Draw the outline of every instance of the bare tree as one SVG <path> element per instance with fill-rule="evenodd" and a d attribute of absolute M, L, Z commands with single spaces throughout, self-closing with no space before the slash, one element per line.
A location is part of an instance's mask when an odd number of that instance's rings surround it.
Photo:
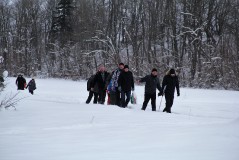
<path fill-rule="evenodd" d="M 175 1 L 171 0 L 85 0 L 78 1 L 74 0 L 18 0 L 10 2 L 7 0 L 1 0 L 0 5 L 0 54 L 5 60 L 2 68 L 9 70 L 10 75 L 22 72 L 29 76 L 35 73 L 44 73 L 49 76 L 58 77 L 84 78 L 95 72 L 101 63 L 112 69 L 116 67 L 117 63 L 122 62 L 129 64 L 135 76 L 143 76 L 153 67 L 158 67 L 162 75 L 169 67 L 176 67 L 180 72 L 180 76 L 181 84 L 187 86 L 202 87 L 206 88 L 213 87 L 219 87 L 227 89 L 239 89 L 238 74 L 239 76 L 239 38 L 238 13 L 239 1 L 223 0 L 214 1 L 210 0 L 194 0 L 190 1 L 184 0 Z M 56 31 L 53 35 L 52 31 Z"/>

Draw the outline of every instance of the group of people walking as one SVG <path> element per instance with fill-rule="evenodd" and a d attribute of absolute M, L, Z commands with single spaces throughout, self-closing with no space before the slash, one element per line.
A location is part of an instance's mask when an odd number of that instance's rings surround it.
<path fill-rule="evenodd" d="M 89 104 L 93 96 L 94 96 L 93 104 L 97 104 L 95 103 L 103 104 L 105 103 L 106 93 L 108 96 L 108 100 L 107 104 L 116 105 L 123 108 L 127 107 L 130 100 L 132 91 L 135 89 L 133 73 L 129 70 L 129 66 L 119 62 L 118 68 L 111 73 L 111 74 L 107 72 L 105 67 L 101 66 L 96 74 L 90 77 L 87 83 L 87 89 L 89 92 L 89 96 L 85 103 Z M 149 101 L 151 100 L 152 111 L 156 111 L 156 90 L 159 90 L 158 96 L 164 96 L 165 94 L 166 105 L 163 112 L 171 113 L 171 109 L 173 104 L 174 98 L 175 89 L 176 87 L 177 95 L 180 96 L 179 83 L 178 77 L 174 69 L 170 69 L 163 78 L 162 86 L 161 88 L 160 82 L 158 77 L 158 73 L 156 68 L 152 68 L 151 74 L 147 75 L 136 82 L 141 83 L 145 82 L 145 89 L 144 100 L 141 110 L 145 110 Z"/>
<path fill-rule="evenodd" d="M 89 91 L 89 95 L 86 101 L 88 105 L 93 97 L 94 97 L 93 103 L 96 104 L 96 103 L 105 104 L 106 94 L 108 95 L 108 99 L 107 104 L 116 105 L 123 108 L 127 107 L 129 102 L 131 98 L 131 94 L 135 89 L 134 78 L 133 73 L 129 70 L 129 66 L 119 62 L 118 68 L 111 73 L 107 72 L 105 67 L 101 66 L 96 74 L 92 75 L 89 79 L 87 83 L 87 90 Z M 157 88 L 159 92 L 157 96 L 164 96 L 165 94 L 166 105 L 162 112 L 171 113 L 171 109 L 173 104 L 174 98 L 175 88 L 177 92 L 177 96 L 180 96 L 179 83 L 178 77 L 174 69 L 170 69 L 163 78 L 162 88 L 158 76 L 158 72 L 156 68 L 153 68 L 150 74 L 138 80 L 137 82 L 141 83 L 145 82 L 145 86 L 144 101 L 141 109 L 145 110 L 149 102 L 151 99 L 152 111 L 156 111 L 156 95 Z M 33 94 L 36 87 L 35 79 L 33 77 L 26 85 L 26 80 L 21 73 L 19 74 L 16 80 L 16 85 L 18 86 L 18 90 L 23 90 L 28 87 L 29 93 Z"/>
<path fill-rule="evenodd" d="M 156 89 L 160 90 L 159 91 L 158 96 L 162 96 L 165 95 L 166 105 L 163 111 L 164 112 L 171 113 L 171 109 L 173 104 L 175 89 L 176 87 L 177 91 L 177 95 L 180 96 L 179 83 L 179 82 L 178 78 L 174 69 L 170 69 L 166 74 L 163 79 L 162 86 L 162 88 L 160 84 L 159 79 L 157 76 L 157 69 L 153 68 L 151 74 L 152 75 L 148 75 L 143 78 L 141 78 L 139 82 L 146 82 L 145 87 L 145 94 L 142 110 L 145 110 L 150 99 L 151 99 L 152 111 L 156 111 Z"/>
<path fill-rule="evenodd" d="M 106 103 L 113 105 L 117 105 L 124 108 L 127 107 L 128 104 L 130 100 L 131 93 L 134 89 L 134 80 L 133 75 L 131 71 L 129 71 L 129 66 L 122 63 L 120 63 L 117 69 L 111 73 L 111 74 L 107 72 L 104 66 L 100 67 L 98 72 L 90 77 L 87 83 L 87 90 L 89 91 L 89 95 L 87 100 L 86 101 L 87 105 L 91 100 L 94 95 L 94 98 L 93 103 L 105 104 L 106 94 L 108 95 L 108 102 Z"/>
<path fill-rule="evenodd" d="M 32 96 L 34 93 L 35 88 L 36 90 L 36 86 L 35 79 L 33 78 L 31 79 L 27 85 L 26 80 L 25 78 L 24 78 L 22 74 L 19 74 L 16 80 L 16 84 L 18 88 L 18 90 L 24 90 L 26 87 L 26 89 L 28 88 L 30 94 L 31 92 Z"/>
<path fill-rule="evenodd" d="M 87 105 L 90 102 L 94 95 L 94 98 L 93 103 L 96 104 L 96 103 L 103 104 L 105 103 L 106 95 L 107 93 L 108 95 L 108 104 L 117 105 L 121 107 L 125 107 L 129 104 L 131 94 L 131 90 L 134 90 L 134 80 L 133 75 L 131 71 L 129 71 L 129 66 L 122 63 L 120 63 L 117 69 L 111 73 L 111 74 L 107 72 L 105 67 L 101 66 L 96 74 L 92 75 L 89 79 L 87 83 L 87 90 L 89 91 L 89 95 L 86 101 Z M 23 76 L 23 74 L 19 74 L 16 80 L 16 84 L 18 88 L 18 90 L 23 90 L 28 87 L 30 93 L 33 95 L 36 88 L 36 84 L 34 78 L 31 79 L 27 85 L 26 80 Z"/>

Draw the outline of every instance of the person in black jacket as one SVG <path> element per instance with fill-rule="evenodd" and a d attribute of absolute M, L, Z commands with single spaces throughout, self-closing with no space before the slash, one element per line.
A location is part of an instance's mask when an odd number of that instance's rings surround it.
<path fill-rule="evenodd" d="M 98 91 L 99 97 L 98 101 L 100 104 L 104 104 L 106 95 L 106 89 L 107 91 L 106 85 L 106 81 L 109 75 L 109 74 L 106 70 L 104 66 L 102 66 L 96 74 L 91 87 L 91 90 L 93 90 L 93 88 L 97 83 L 98 87 Z"/>
<path fill-rule="evenodd" d="M 0 88 L 4 86 L 3 81 L 4 83 L 4 79 L 1 75 L 0 78 Z"/>
<path fill-rule="evenodd" d="M 173 104 L 174 99 L 175 87 L 177 90 L 177 96 L 180 96 L 179 83 L 178 78 L 174 69 L 170 69 L 166 74 L 163 79 L 162 88 L 161 92 L 157 95 L 162 96 L 164 94 L 165 94 L 166 106 L 163 111 L 164 112 L 171 113 L 171 109 Z"/>
<path fill-rule="evenodd" d="M 93 96 L 94 96 L 94 98 L 93 103 L 96 104 L 97 104 L 98 98 L 98 86 L 97 82 L 94 87 L 93 85 L 93 82 L 95 77 L 95 75 L 93 75 L 88 79 L 87 84 L 87 91 L 89 91 L 89 95 L 86 101 L 86 104 L 89 104 Z M 93 86 L 93 90 L 91 90 L 91 87 Z"/>
<path fill-rule="evenodd" d="M 26 86 L 26 80 L 23 76 L 22 74 L 19 74 L 16 80 L 16 85 L 18 86 L 18 90 L 24 90 L 24 89 Z"/>
<path fill-rule="evenodd" d="M 156 111 L 156 90 L 157 88 L 160 92 L 161 90 L 161 88 L 159 80 L 157 76 L 157 69 L 153 68 L 151 74 L 152 75 L 148 75 L 143 78 L 141 78 L 139 82 L 146 82 L 145 87 L 145 95 L 143 104 L 142 109 L 143 110 L 145 110 L 150 99 L 151 99 L 152 111 Z"/>
<path fill-rule="evenodd" d="M 33 96 L 34 93 L 34 90 L 36 90 L 36 87 L 35 78 L 32 78 L 32 80 L 30 80 L 26 88 L 30 89 L 29 90 L 29 94 L 30 92 Z"/>
<path fill-rule="evenodd" d="M 129 66 L 127 65 L 124 66 L 124 71 L 119 75 L 118 84 L 118 90 L 120 91 L 121 97 L 121 107 L 125 108 L 126 106 L 127 108 L 128 102 L 129 104 L 131 94 L 131 90 L 134 91 L 134 80 L 133 75 L 131 71 L 129 71 Z M 125 97 L 126 95 L 126 99 L 125 101 Z"/>

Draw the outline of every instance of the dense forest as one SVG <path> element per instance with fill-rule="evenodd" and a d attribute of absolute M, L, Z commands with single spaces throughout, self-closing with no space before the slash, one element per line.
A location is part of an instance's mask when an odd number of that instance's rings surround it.
<path fill-rule="evenodd" d="M 11 77 L 21 73 L 27 76 L 52 77 L 79 79 L 84 79 L 96 72 L 99 65 L 105 65 L 109 72 L 116 68 L 118 63 L 122 62 L 129 65 L 130 69 L 136 78 L 149 74 L 153 66 L 159 70 L 159 78 L 162 79 L 162 77 L 169 68 L 176 68 L 178 72 L 182 86 L 205 88 L 218 88 L 239 90 L 239 1 L 234 0 L 117 0 L 0 0 L 0 55 L 1 59 L 0 68 L 1 73 L 6 69 Z"/>

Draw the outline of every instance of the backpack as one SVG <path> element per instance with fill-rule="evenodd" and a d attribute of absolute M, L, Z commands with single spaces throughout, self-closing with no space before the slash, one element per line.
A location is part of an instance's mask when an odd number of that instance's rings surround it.
<path fill-rule="evenodd" d="M 95 75 L 93 75 L 88 79 L 87 84 L 87 91 L 91 91 L 90 90 L 92 86 L 92 85 Z"/>

